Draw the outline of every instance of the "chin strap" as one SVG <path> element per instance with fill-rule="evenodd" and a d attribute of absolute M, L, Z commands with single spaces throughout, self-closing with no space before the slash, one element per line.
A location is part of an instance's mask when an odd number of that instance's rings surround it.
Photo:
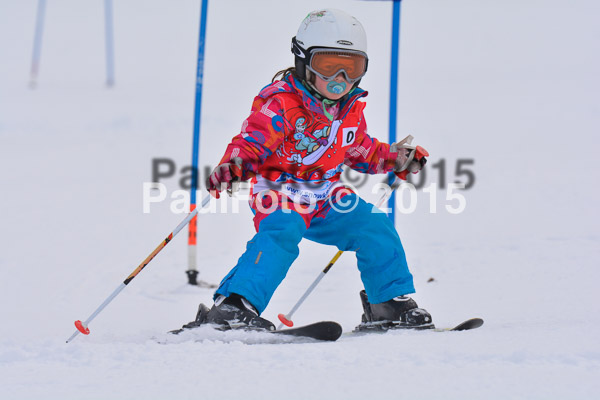
<path fill-rule="evenodd" d="M 306 80 L 302 80 L 302 83 L 304 87 L 308 90 L 310 94 L 316 98 L 317 100 L 322 101 L 326 98 L 318 92 L 314 86 L 310 81 Z"/>

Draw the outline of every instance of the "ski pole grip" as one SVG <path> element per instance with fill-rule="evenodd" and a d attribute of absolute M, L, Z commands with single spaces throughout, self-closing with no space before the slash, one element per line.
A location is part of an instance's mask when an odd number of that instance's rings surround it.
<path fill-rule="evenodd" d="M 241 180 L 242 176 L 242 167 L 234 164 L 233 164 L 230 166 L 230 170 L 232 175 L 232 179 L 233 181 L 237 181 Z"/>
<path fill-rule="evenodd" d="M 395 173 L 398 178 L 403 180 L 407 180 L 408 170 L 405 170 L 398 173 Z"/>
<path fill-rule="evenodd" d="M 425 165 L 427 161 L 425 157 L 426 157 L 430 156 L 427 150 L 420 146 L 416 146 L 415 151 L 413 158 L 415 160 L 421 165 L 421 168 Z M 395 174 L 399 179 L 406 180 L 409 172 L 408 169 L 403 170 L 403 171 L 395 173 Z"/>
<path fill-rule="evenodd" d="M 420 160 L 424 157 L 429 157 L 429 154 L 427 150 L 420 146 L 416 146 L 414 159 Z"/>
<path fill-rule="evenodd" d="M 229 167 L 231 173 L 232 179 L 232 181 L 240 181 L 242 180 L 243 172 L 243 168 L 242 166 L 243 162 L 241 158 L 239 157 L 235 157 L 231 159 Z"/>

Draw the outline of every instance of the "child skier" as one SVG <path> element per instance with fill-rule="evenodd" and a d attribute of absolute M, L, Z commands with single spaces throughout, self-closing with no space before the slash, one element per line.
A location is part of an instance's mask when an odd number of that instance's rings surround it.
<path fill-rule="evenodd" d="M 363 113 L 365 103 L 359 100 L 368 94 L 357 86 L 367 70 L 368 59 L 365 32 L 358 20 L 342 11 L 326 9 L 309 13 L 291 42 L 296 66 L 279 72 L 254 100 L 250 116 L 243 123 L 241 133 L 232 139 L 220 163 L 207 179 L 207 187 L 216 198 L 222 190 L 235 191 L 238 181 L 253 180 L 251 206 L 253 210 L 256 233 L 235 267 L 225 276 L 215 294 L 212 309 L 201 304 L 195 321 L 185 326 L 189 328 L 205 323 L 219 324 L 225 329 L 238 327 L 273 330 L 275 325 L 260 316 L 299 252 L 298 245 L 302 238 L 337 247 L 344 251 L 355 251 L 364 288 L 361 294 L 364 311 L 362 325 L 422 328 L 433 327 L 431 316 L 405 294 L 414 293 L 413 279 L 409 271 L 400 239 L 390 220 L 339 182 L 343 166 L 368 174 L 394 172 L 404 178 L 407 172 L 417 173 L 427 160 L 405 141 L 390 146 L 368 136 Z"/>

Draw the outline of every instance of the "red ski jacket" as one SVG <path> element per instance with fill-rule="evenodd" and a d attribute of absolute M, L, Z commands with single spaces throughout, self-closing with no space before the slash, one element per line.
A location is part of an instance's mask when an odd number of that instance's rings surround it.
<path fill-rule="evenodd" d="M 307 203 L 327 199 L 335 186 L 340 186 L 339 180 L 345 164 L 356 171 L 372 174 L 391 172 L 395 166 L 396 153 L 390 153 L 390 146 L 368 136 L 363 110 L 367 103 L 358 100 L 368 94 L 358 87 L 350 92 L 346 100 L 340 104 L 338 114 L 330 121 L 324 113 L 322 103 L 315 98 L 291 74 L 263 88 L 253 103 L 250 116 L 243 123 L 241 133 L 233 137 L 220 163 L 229 162 L 234 156 L 243 159 L 243 180 L 254 178 L 253 192 L 257 193 L 265 189 L 275 190 L 284 194 L 297 203 Z"/>

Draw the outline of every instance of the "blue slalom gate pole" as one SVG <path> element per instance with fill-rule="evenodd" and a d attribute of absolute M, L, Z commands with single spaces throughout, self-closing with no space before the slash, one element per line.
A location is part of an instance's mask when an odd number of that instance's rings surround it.
<path fill-rule="evenodd" d="M 106 58 L 106 68 L 107 78 L 106 83 L 107 87 L 111 87 L 115 84 L 114 71 L 114 46 L 113 23 L 113 13 L 112 0 L 105 0 L 105 36 Z"/>
<path fill-rule="evenodd" d="M 400 20 L 401 18 L 401 0 L 393 0 L 391 51 L 391 62 L 390 85 L 389 118 L 389 144 L 393 143 L 397 141 L 396 135 L 397 125 L 397 110 L 399 59 Z M 388 202 L 388 207 L 391 212 L 387 215 L 395 226 L 395 201 L 396 194 L 394 190 L 391 195 Z M 388 177 L 388 184 L 391 186 L 395 178 L 394 174 L 390 173 Z"/>
<path fill-rule="evenodd" d="M 36 22 L 32 60 L 31 68 L 30 73 L 30 87 L 35 88 L 37 84 L 37 79 L 39 71 L 40 60 L 41 54 L 41 48 L 43 32 L 43 27 L 45 15 L 46 0 L 38 0 L 38 4 Z"/>
<path fill-rule="evenodd" d="M 208 5 L 208 0 L 202 0 L 200 17 L 196 82 L 194 117 L 193 143 L 192 152 L 192 176 L 191 183 L 190 212 L 196 208 L 196 193 L 198 189 L 199 161 L 199 153 L 201 118 L 202 93 L 203 83 L 204 57 L 205 48 Z M 188 283 L 192 285 L 202 285 L 203 282 L 198 282 L 197 278 L 198 274 L 197 263 L 197 218 L 193 218 L 189 224 L 188 245 L 188 269 L 186 273 L 188 277 Z"/>

